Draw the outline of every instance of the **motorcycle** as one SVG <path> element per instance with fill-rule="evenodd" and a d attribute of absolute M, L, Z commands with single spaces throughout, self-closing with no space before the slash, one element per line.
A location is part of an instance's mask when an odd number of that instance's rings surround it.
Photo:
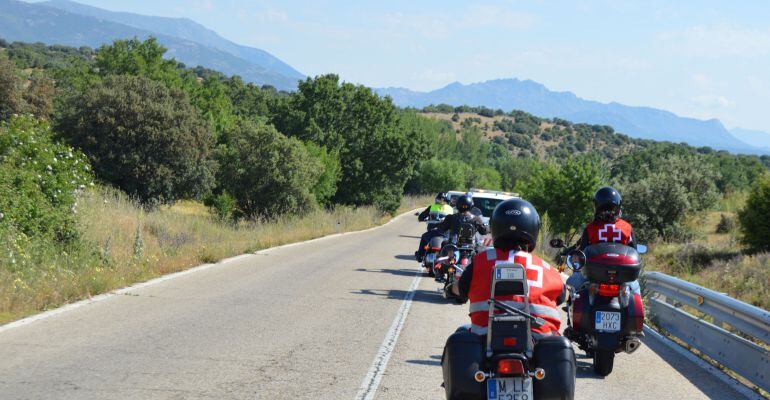
<path fill-rule="evenodd" d="M 567 247 L 560 255 L 565 257 L 566 265 L 586 278 L 586 282 L 579 288 L 571 288 L 571 298 L 567 307 L 568 314 L 565 335 L 578 344 L 593 360 L 593 369 L 599 376 L 607 376 L 612 372 L 615 354 L 622 352 L 630 354 L 636 351 L 642 345 L 639 339 L 642 335 L 644 319 L 644 310 L 641 296 L 633 290 L 642 268 L 642 261 L 640 255 L 646 252 L 646 247 L 638 244 L 637 249 L 618 243 L 598 243 L 588 246 L 582 251 Z M 550 245 L 555 248 L 565 248 L 563 241 L 554 238 Z"/>
<path fill-rule="evenodd" d="M 429 243 L 424 247 L 425 255 L 422 261 L 422 267 L 425 269 L 429 276 L 433 277 L 437 275 L 435 273 L 436 269 L 437 257 L 439 252 L 442 248 L 442 245 L 445 239 L 443 236 L 437 236 L 430 239 Z"/>
<path fill-rule="evenodd" d="M 455 295 L 452 290 L 452 286 L 458 284 L 464 270 L 471 262 L 472 258 L 475 253 L 475 249 L 467 247 L 460 248 L 455 245 L 450 243 L 443 247 L 437 259 L 436 272 L 437 280 L 443 283 L 442 294 L 445 299 L 454 299 L 457 303 L 462 304 L 466 302 L 467 298 Z"/>
<path fill-rule="evenodd" d="M 489 302 L 489 322 L 486 336 L 481 336 L 462 327 L 448 338 L 442 357 L 442 369 L 446 399 L 485 400 L 531 399 L 545 400 L 558 399 L 574 399 L 576 365 L 574 351 L 569 341 L 560 335 L 548 336 L 535 340 L 530 328 L 544 325 L 545 321 L 530 314 L 529 291 L 525 267 L 519 264 L 505 263 L 496 266 L 492 275 L 492 292 Z M 512 306 L 497 298 L 515 296 L 524 300 L 522 308 Z"/>

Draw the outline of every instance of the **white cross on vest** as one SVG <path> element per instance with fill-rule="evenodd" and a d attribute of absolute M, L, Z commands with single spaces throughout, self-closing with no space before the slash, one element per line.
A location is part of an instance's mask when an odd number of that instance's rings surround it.
<path fill-rule="evenodd" d="M 614 224 L 605 224 L 603 228 L 598 231 L 599 240 L 606 242 L 618 242 L 621 240 L 621 236 L 622 232 L 616 228 Z"/>

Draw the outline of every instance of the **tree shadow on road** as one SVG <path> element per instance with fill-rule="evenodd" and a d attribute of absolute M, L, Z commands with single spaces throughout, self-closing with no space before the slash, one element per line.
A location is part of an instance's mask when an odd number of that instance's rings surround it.
<path fill-rule="evenodd" d="M 364 272 L 385 273 L 400 276 L 408 276 L 413 277 L 421 272 L 416 269 L 382 269 L 384 268 L 373 269 L 359 268 L 354 271 L 359 272 Z"/>
<path fill-rule="evenodd" d="M 429 360 L 406 360 L 407 363 L 420 365 L 433 366 L 441 366 L 441 355 L 431 355 Z"/>
<path fill-rule="evenodd" d="M 363 289 L 350 292 L 353 294 L 362 294 L 382 297 L 393 300 L 404 300 L 409 291 L 405 290 L 387 289 Z M 455 304 L 453 301 L 442 298 L 444 297 L 436 290 L 415 290 L 413 300 L 415 302 L 421 302 L 433 304 Z"/>

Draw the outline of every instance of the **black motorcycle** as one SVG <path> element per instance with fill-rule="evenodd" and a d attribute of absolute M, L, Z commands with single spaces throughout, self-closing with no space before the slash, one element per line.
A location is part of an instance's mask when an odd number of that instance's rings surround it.
<path fill-rule="evenodd" d="M 619 243 L 599 243 L 586 247 L 582 252 L 569 247 L 561 254 L 566 256 L 566 264 L 576 273 L 581 273 L 585 279 L 584 284 L 574 289 L 569 303 L 567 325 L 565 335 L 577 343 L 589 356 L 593 357 L 593 368 L 598 375 L 607 376 L 612 372 L 615 354 L 623 351 L 630 354 L 637 350 L 641 345 L 639 338 L 642 334 L 644 319 L 644 310 L 641 296 L 634 293 L 633 286 L 639 277 L 642 266 L 640 254 L 646 252 L 646 246 L 638 245 L 639 250 Z M 551 242 L 552 247 L 565 248 L 562 240 L 556 239 Z"/>
<path fill-rule="evenodd" d="M 455 295 L 452 290 L 452 286 L 458 284 L 464 270 L 470 263 L 475 253 L 475 248 L 469 247 L 459 247 L 455 244 L 449 243 L 444 246 L 439 254 L 436 264 L 436 273 L 437 281 L 443 283 L 442 294 L 445 299 L 453 299 L 460 304 L 465 303 L 467 298 Z"/>
<path fill-rule="evenodd" d="M 537 339 L 532 334 L 531 327 L 546 324 L 543 320 L 530 314 L 528 297 L 529 293 L 525 268 L 519 264 L 502 264 L 495 267 L 492 279 L 492 293 L 489 302 L 489 323 L 486 335 L 480 335 L 462 327 L 449 337 L 442 356 L 442 367 L 446 396 L 448 400 L 463 399 L 467 400 L 552 399 L 573 399 L 575 384 L 575 355 L 569 340 L 561 336 L 550 336 Z M 503 296 L 521 296 L 524 300 L 524 308 L 515 308 L 497 299 Z"/>

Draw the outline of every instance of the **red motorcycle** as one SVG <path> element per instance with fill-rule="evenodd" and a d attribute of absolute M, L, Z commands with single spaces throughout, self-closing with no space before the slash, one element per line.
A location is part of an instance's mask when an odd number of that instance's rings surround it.
<path fill-rule="evenodd" d="M 568 308 L 568 326 L 565 330 L 565 336 L 576 342 L 593 360 L 594 371 L 601 376 L 607 376 L 612 372 L 615 354 L 621 352 L 632 353 L 640 347 L 644 320 L 644 308 L 637 281 L 642 268 L 641 254 L 646 252 L 646 247 L 639 244 L 639 250 L 619 243 L 598 243 L 587 247 L 582 251 L 568 249 L 566 263 L 574 271 L 583 275 L 585 282 L 573 291 L 573 295 Z M 564 247 L 563 242 L 557 239 L 550 244 L 554 247 Z"/>

